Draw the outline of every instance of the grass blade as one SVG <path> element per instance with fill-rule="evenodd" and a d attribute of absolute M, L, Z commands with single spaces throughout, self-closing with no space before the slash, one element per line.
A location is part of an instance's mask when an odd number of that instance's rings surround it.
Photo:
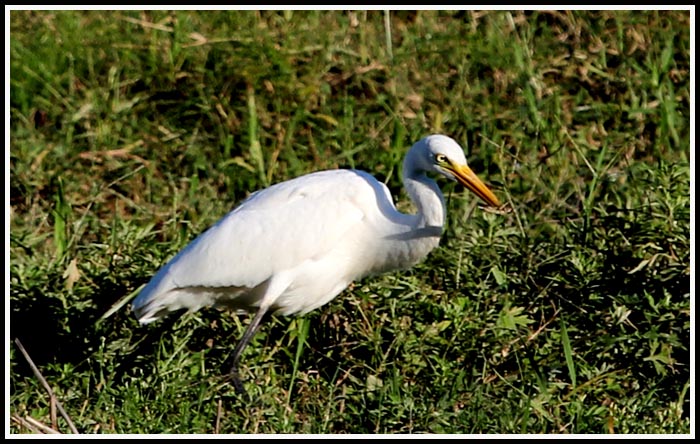
<path fill-rule="evenodd" d="M 577 387 L 576 386 L 576 370 L 573 359 L 573 354 L 570 342 L 566 325 L 564 319 L 563 314 L 560 318 L 560 329 L 561 335 L 562 345 L 564 352 L 565 360 L 573 388 Z"/>

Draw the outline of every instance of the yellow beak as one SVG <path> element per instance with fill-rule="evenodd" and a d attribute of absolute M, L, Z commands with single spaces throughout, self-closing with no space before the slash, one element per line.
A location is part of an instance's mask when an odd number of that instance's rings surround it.
<path fill-rule="evenodd" d="M 496 207 L 500 206 L 501 204 L 499 200 L 494 194 L 479 178 L 467 165 L 453 165 L 450 169 L 459 183 L 460 183 L 474 193 L 487 204 Z"/>

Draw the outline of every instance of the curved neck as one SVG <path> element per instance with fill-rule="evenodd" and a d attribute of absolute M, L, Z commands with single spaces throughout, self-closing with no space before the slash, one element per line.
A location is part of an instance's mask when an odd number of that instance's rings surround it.
<path fill-rule="evenodd" d="M 373 253 L 374 266 L 372 272 L 381 272 L 413 266 L 424 259 L 439 243 L 445 221 L 446 209 L 444 198 L 436 182 L 428 177 L 425 173 L 425 167 L 421 165 L 420 158 L 421 153 L 414 146 L 404 161 L 402 174 L 404 186 L 417 210 L 415 214 L 399 213 L 391 202 L 391 210 L 384 214 L 389 218 L 381 226 L 379 239 L 382 239 Z"/>
<path fill-rule="evenodd" d="M 417 208 L 416 220 L 414 228 L 421 228 L 430 227 L 442 229 L 445 222 L 446 212 L 446 207 L 443 195 L 435 181 L 429 178 L 423 172 L 412 175 L 404 173 L 404 186 L 412 201 Z"/>
<path fill-rule="evenodd" d="M 441 191 L 436 182 L 427 176 L 424 170 L 420 168 L 418 158 L 420 154 L 418 149 L 414 146 L 408 153 L 403 164 L 402 175 L 404 186 L 406 190 L 417 209 L 417 224 L 414 228 L 431 227 L 438 227 L 441 231 L 445 222 L 446 208 L 444 198 Z"/>
<path fill-rule="evenodd" d="M 446 210 L 443 196 L 435 181 L 427 177 L 422 170 L 409 170 L 404 163 L 403 180 L 404 186 L 417 210 L 416 214 L 405 214 L 396 212 L 394 231 L 382 238 L 387 243 L 375 257 L 377 261 L 376 271 L 385 271 L 400 268 L 410 267 L 424 259 L 439 243 L 445 219 Z"/>

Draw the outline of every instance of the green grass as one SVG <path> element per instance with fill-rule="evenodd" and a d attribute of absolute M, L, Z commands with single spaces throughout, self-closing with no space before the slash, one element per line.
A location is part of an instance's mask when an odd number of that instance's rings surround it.
<path fill-rule="evenodd" d="M 690 261 L 690 23 L 690 11 L 393 11 L 387 28 L 383 11 L 10 11 L 9 284 L 9 433 L 32 433 L 31 418 L 64 433 L 71 430 L 61 414 L 53 421 L 51 398 L 13 341 L 19 339 L 80 433 L 668 433 L 691 434 Z M 241 371 L 253 404 L 241 399 L 223 378 L 228 357 L 250 318 L 210 309 L 140 327 L 126 304 L 102 320 L 103 315 L 145 283 L 175 253 L 253 190 L 319 169 L 356 167 L 386 182 L 403 210 L 410 210 L 399 176 L 403 154 L 414 141 L 435 131 L 449 134 L 464 146 L 471 166 L 514 211 L 498 215 L 477 208 L 474 197 L 452 184 L 442 183 L 450 211 L 441 246 L 415 268 L 357 282 L 332 302 L 301 318 L 274 318 L 265 324 L 244 352 Z"/>

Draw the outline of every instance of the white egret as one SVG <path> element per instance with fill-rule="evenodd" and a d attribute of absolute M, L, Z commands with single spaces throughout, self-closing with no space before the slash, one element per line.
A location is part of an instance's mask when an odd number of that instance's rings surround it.
<path fill-rule="evenodd" d="M 414 144 L 405 157 L 402 174 L 404 185 L 417 210 L 416 214 L 404 214 L 397 210 L 387 187 L 364 171 L 341 169 L 315 172 L 277 184 L 256 192 L 195 239 L 158 271 L 133 302 L 132 308 L 141 324 L 150 323 L 173 311 L 184 309 L 193 312 L 207 306 L 218 306 L 242 312 L 254 311 L 255 315 L 234 350 L 231 373 L 236 390 L 243 392 L 237 369 L 242 352 L 259 327 L 263 316 L 269 312 L 282 315 L 304 314 L 331 301 L 354 281 L 369 275 L 410 267 L 421 261 L 438 245 L 446 215 L 445 201 L 438 184 L 425 173 L 434 173 L 459 182 L 491 206 L 500 206 L 498 198 L 468 167 L 463 150 L 456 141 L 446 135 L 430 135 Z"/>

